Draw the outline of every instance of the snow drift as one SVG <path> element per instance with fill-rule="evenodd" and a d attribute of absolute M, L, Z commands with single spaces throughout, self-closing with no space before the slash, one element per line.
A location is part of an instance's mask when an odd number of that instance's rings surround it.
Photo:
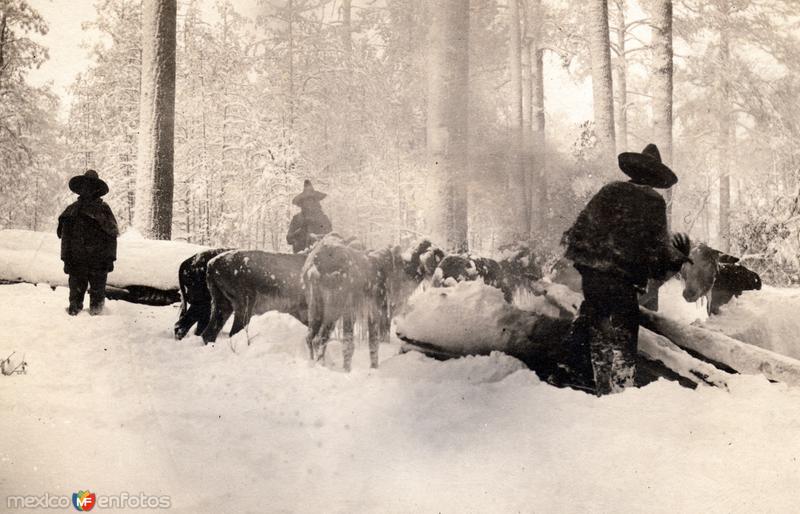
<path fill-rule="evenodd" d="M 14 494 L 70 494 L 82 488 L 101 494 L 140 493 L 171 496 L 171 512 L 195 514 L 225 512 L 549 512 L 790 512 L 795 509 L 800 457 L 800 389 L 769 383 L 762 377 L 734 376 L 727 389 L 705 388 L 692 391 L 664 381 L 599 399 L 580 392 L 550 387 L 500 354 L 439 362 L 414 354 L 390 356 L 397 347 L 381 348 L 382 368 L 370 371 L 367 348 L 357 348 L 351 375 L 309 364 L 304 344 L 305 328 L 287 316 L 271 313 L 255 318 L 247 332 L 205 348 L 196 336 L 175 343 L 171 330 L 178 309 L 109 301 L 106 315 L 68 317 L 62 310 L 68 292 L 24 284 L 0 287 L 1 359 L 15 350 L 30 364 L 26 375 L 0 376 L 0 498 Z"/>

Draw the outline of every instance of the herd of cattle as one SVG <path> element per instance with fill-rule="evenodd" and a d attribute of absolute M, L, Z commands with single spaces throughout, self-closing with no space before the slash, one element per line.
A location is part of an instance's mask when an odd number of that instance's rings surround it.
<path fill-rule="evenodd" d="M 336 324 L 342 320 L 344 369 L 350 369 L 354 349 L 353 327 L 359 321 L 367 330 L 372 368 L 378 366 L 378 343 L 387 339 L 392 317 L 402 309 L 415 289 L 425 281 L 438 288 L 465 280 L 480 280 L 501 290 L 506 301 L 511 302 L 515 290 L 522 289 L 536 293 L 543 278 L 541 266 L 529 248 L 521 245 L 504 248 L 499 259 L 453 254 L 449 256 L 426 239 L 404 254 L 396 245 L 369 252 L 357 241 L 332 233 L 322 238 L 307 253 L 291 254 L 223 248 L 204 251 L 184 261 L 179 269 L 181 303 L 180 314 L 174 329 L 176 339 L 182 339 L 193 326 L 206 343 L 214 342 L 230 316 L 234 315 L 231 336 L 245 328 L 252 316 L 273 310 L 289 314 L 308 327 L 307 344 L 312 361 L 324 358 L 326 345 Z M 701 244 L 691 250 L 692 263 L 686 263 L 680 273 L 684 283 L 683 297 L 691 303 L 706 295 L 710 314 L 719 314 L 719 307 L 744 291 L 762 288 L 759 276 L 739 263 L 736 258 Z M 580 277 L 568 262 L 561 261 L 550 270 L 545 280 L 563 283 L 580 292 Z"/>

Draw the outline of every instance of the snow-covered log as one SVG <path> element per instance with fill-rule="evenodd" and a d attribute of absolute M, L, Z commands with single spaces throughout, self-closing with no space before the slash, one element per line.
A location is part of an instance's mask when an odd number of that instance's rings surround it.
<path fill-rule="evenodd" d="M 639 332 L 639 341 L 638 350 L 640 355 L 652 361 L 658 361 L 679 375 L 696 383 L 700 382 L 722 388 L 727 388 L 727 384 L 730 374 L 717 368 L 713 365 L 692 356 L 687 352 L 676 345 L 667 338 L 642 327 Z"/>
<path fill-rule="evenodd" d="M 416 350 L 435 358 L 444 359 L 470 355 L 488 355 L 493 351 L 500 351 L 517 358 L 541 375 L 546 375 L 568 359 L 561 342 L 571 323 L 571 317 L 563 314 L 575 310 L 575 298 L 557 286 L 547 288 L 547 292 L 529 306 L 534 312 L 524 311 L 503 301 L 502 294 L 497 290 L 478 282 L 464 282 L 447 289 L 431 288 L 417 297 L 404 317 L 397 322 L 397 336 L 405 342 L 404 351 Z M 642 329 L 640 349 L 640 371 L 637 383 L 643 384 L 662 376 L 692 387 L 702 384 L 725 387 L 728 375 L 709 364 L 695 358 L 663 338 Z"/>
<path fill-rule="evenodd" d="M 108 297 L 159 305 L 175 300 L 178 290 L 178 267 L 183 260 L 208 248 L 181 242 L 147 240 L 123 235 L 118 241 L 117 258 L 114 271 L 108 275 Z M 60 242 L 55 234 L 20 230 L 0 230 L 0 281 L 12 282 L 46 283 L 52 286 L 68 286 L 68 277 L 63 271 L 63 263 L 60 259 Z"/>
<path fill-rule="evenodd" d="M 713 361 L 718 362 L 744 374 L 761 374 L 769 379 L 793 385 L 800 385 L 800 361 L 732 338 L 726 335 L 696 326 L 681 324 L 649 310 L 641 309 L 643 326 L 667 338 L 679 346 L 695 352 Z"/>

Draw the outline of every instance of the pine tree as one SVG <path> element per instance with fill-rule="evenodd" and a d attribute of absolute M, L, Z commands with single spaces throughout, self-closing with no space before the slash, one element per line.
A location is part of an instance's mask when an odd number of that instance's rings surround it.
<path fill-rule="evenodd" d="M 170 239 L 172 231 L 173 189 L 176 52 L 176 19 L 177 9 L 176 0 L 145 0 L 142 5 L 142 73 L 138 147 L 134 225 L 145 237 L 157 239 Z"/>
<path fill-rule="evenodd" d="M 0 228 L 11 227 L 37 229 L 52 225 L 59 203 L 48 200 L 64 196 L 63 178 L 57 169 L 62 149 L 58 139 L 56 115 L 59 102 L 48 87 L 32 87 L 28 81 L 29 72 L 38 67 L 47 57 L 47 50 L 35 41 L 35 36 L 47 34 L 48 26 L 37 11 L 24 1 L 5 1 L 0 9 L 0 107 L 0 179 Z"/>
<path fill-rule="evenodd" d="M 607 0 L 587 0 L 588 34 L 591 63 L 595 129 L 603 158 L 608 164 L 612 161 L 615 145 L 615 140 L 613 96 Z"/>
<path fill-rule="evenodd" d="M 670 167 L 672 163 L 673 125 L 673 54 L 672 31 L 672 0 L 655 0 L 651 8 L 651 35 L 653 78 L 652 84 L 653 92 L 653 139 L 659 148 L 662 161 Z M 672 193 L 671 188 L 667 194 L 668 220 L 671 221 L 672 203 Z"/>
<path fill-rule="evenodd" d="M 435 203 L 438 211 L 433 214 L 433 235 L 450 250 L 465 250 L 467 246 L 467 197 L 465 172 L 467 168 L 467 124 L 469 67 L 468 52 L 469 30 L 469 0 L 443 0 L 431 6 L 431 21 L 429 33 L 429 65 L 428 72 L 427 145 L 431 168 L 439 182 L 439 193 Z"/>

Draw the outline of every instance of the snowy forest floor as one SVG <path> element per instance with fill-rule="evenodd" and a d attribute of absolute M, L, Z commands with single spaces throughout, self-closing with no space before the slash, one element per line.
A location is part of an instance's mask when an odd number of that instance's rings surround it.
<path fill-rule="evenodd" d="M 794 511 L 800 480 L 800 391 L 753 376 L 735 377 L 729 391 L 707 388 L 692 391 L 666 381 L 600 399 L 543 384 L 515 360 L 500 354 L 437 363 L 414 353 L 397 356 L 397 344 L 381 345 L 382 369 L 369 371 L 366 344 L 357 345 L 352 374 L 307 362 L 304 327 L 288 316 L 270 313 L 254 319 L 247 332 L 205 348 L 194 335 L 178 343 L 171 337 L 178 306 L 152 307 L 109 301 L 104 316 L 66 316 L 67 290 L 22 284 L 0 287 L 0 359 L 16 350 L 29 363 L 28 374 L 0 377 L 0 511 L 7 495 L 69 495 L 81 489 L 103 494 L 169 495 L 174 512 L 583 512 Z M 340 360 L 340 346 L 332 344 L 328 353 Z"/>

